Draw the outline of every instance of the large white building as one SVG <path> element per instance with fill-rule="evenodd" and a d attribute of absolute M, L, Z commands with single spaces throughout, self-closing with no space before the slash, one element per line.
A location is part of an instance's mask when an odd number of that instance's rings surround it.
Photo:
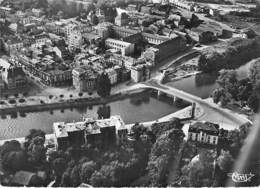
<path fill-rule="evenodd" d="M 110 80 L 111 85 L 113 85 L 117 83 L 118 82 L 117 78 L 118 78 L 117 72 L 112 68 L 110 69 L 106 69 L 106 73 L 107 73 Z"/>
<path fill-rule="evenodd" d="M 142 64 L 140 65 L 136 65 L 131 67 L 131 79 L 135 82 L 140 82 L 148 80 L 150 77 L 151 73 L 150 68 L 151 70 L 151 66 L 147 64 Z"/>
<path fill-rule="evenodd" d="M 68 46 L 70 50 L 74 49 L 81 48 L 82 43 L 83 41 L 81 32 L 79 28 L 78 27 L 74 27 L 73 30 L 71 30 L 68 36 Z"/>
<path fill-rule="evenodd" d="M 53 125 L 53 129 L 55 137 L 55 147 L 61 149 L 65 149 L 69 146 L 74 145 L 78 146 L 84 144 L 106 144 L 110 142 L 119 141 L 123 140 L 127 138 L 128 129 L 123 121 L 120 116 L 112 116 L 108 119 L 103 119 L 95 120 L 91 118 L 87 118 L 82 121 L 78 122 L 65 123 L 63 122 L 55 122 Z"/>
<path fill-rule="evenodd" d="M 107 48 L 110 48 L 115 49 L 119 51 L 120 51 L 123 56 L 132 54 L 134 51 L 134 44 L 123 41 L 110 38 L 108 38 L 107 40 L 106 38 L 105 44 Z"/>
<path fill-rule="evenodd" d="M 192 11 L 194 7 L 194 3 L 189 2 L 185 0 L 169 0 L 169 4 L 170 3 L 179 8 L 186 9 L 190 11 Z"/>

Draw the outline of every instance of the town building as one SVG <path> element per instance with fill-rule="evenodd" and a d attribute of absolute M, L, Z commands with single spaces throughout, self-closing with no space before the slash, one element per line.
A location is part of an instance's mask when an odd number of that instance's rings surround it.
<path fill-rule="evenodd" d="M 131 69 L 131 79 L 135 82 L 140 82 L 145 81 L 149 79 L 150 79 L 151 71 L 151 66 L 150 66 L 146 64 L 137 64 L 139 65 L 132 66 Z"/>
<path fill-rule="evenodd" d="M 8 40 L 7 41 L 5 45 L 6 51 L 11 52 L 9 53 L 16 51 L 17 51 L 23 48 L 24 47 L 24 43 L 23 43 L 22 39 L 16 38 L 11 38 Z"/>
<path fill-rule="evenodd" d="M 33 8 L 32 11 L 33 14 L 37 17 L 39 17 L 43 15 L 44 14 L 43 10 L 39 9 L 37 9 Z"/>
<path fill-rule="evenodd" d="M 22 88 L 23 87 L 27 86 L 27 80 L 25 72 L 24 72 L 22 67 L 14 66 L 7 61 L 8 60 L 0 59 L 0 72 L 2 76 L 2 80 L 4 83 L 4 88 L 6 84 L 8 89 Z M 3 85 L 2 83 L 1 85 Z"/>
<path fill-rule="evenodd" d="M 82 43 L 83 41 L 81 32 L 77 26 L 73 28 L 68 35 L 68 46 L 70 50 L 78 49 L 81 48 Z"/>
<path fill-rule="evenodd" d="M 58 64 L 54 61 L 52 56 L 44 56 L 43 58 L 39 59 L 30 59 L 27 57 L 23 55 L 18 55 L 20 56 L 17 56 L 19 63 L 23 65 L 26 70 L 31 74 L 39 78 L 40 78 L 41 82 L 47 85 L 53 86 L 70 85 L 72 82 L 72 69 L 66 65 L 63 61 L 58 63 Z"/>
<path fill-rule="evenodd" d="M 108 38 L 107 40 L 106 38 L 105 44 L 107 48 L 111 48 L 120 51 L 123 56 L 127 55 L 131 55 L 134 51 L 134 44 L 130 43 L 120 40 L 112 39 L 113 38 Z"/>
<path fill-rule="evenodd" d="M 219 125 L 208 122 L 196 122 L 192 124 L 191 124 L 188 131 L 188 140 L 204 144 L 216 145 L 218 144 L 219 126 Z"/>
<path fill-rule="evenodd" d="M 143 54 L 143 56 L 147 62 L 149 62 L 153 65 L 157 64 L 168 58 L 173 55 L 186 49 L 186 41 L 184 37 L 175 35 L 176 36 L 167 41 L 151 47 L 146 50 Z"/>
<path fill-rule="evenodd" d="M 198 43 L 202 44 L 206 44 L 217 40 L 217 38 L 214 34 L 213 32 L 209 31 L 204 31 L 197 28 L 192 28 L 192 29 L 187 31 L 188 35 L 190 36 L 192 40 Z"/>
<path fill-rule="evenodd" d="M 5 88 L 5 83 L 2 77 L 2 73 L 0 71 L 0 97 L 2 97 L 2 93 Z"/>
<path fill-rule="evenodd" d="M 56 122 L 53 124 L 53 128 L 55 136 L 55 144 L 56 148 L 61 149 L 65 149 L 69 146 L 76 145 L 78 146 L 84 144 L 100 145 L 105 146 L 103 145 L 111 144 L 117 141 L 121 141 L 126 139 L 128 131 L 123 121 L 120 116 L 112 116 L 108 119 L 102 119 L 96 120 L 89 118 L 85 118 L 83 121 L 79 122 L 66 123 L 62 122 Z"/>
<path fill-rule="evenodd" d="M 127 6 L 127 10 L 132 11 L 137 11 L 137 5 L 133 4 L 130 4 Z"/>
<path fill-rule="evenodd" d="M 192 11 L 194 7 L 194 3 L 188 2 L 185 0 L 169 0 L 169 3 L 175 6 L 176 7 L 184 9 L 191 11 Z"/>
<path fill-rule="evenodd" d="M 12 8 L 6 7 L 2 7 L 1 5 L 0 10 L 0 15 L 2 16 L 6 16 L 10 15 L 10 14 L 12 10 Z"/>
<path fill-rule="evenodd" d="M 6 76 L 5 80 L 7 84 L 8 89 L 12 89 L 26 87 L 27 85 L 27 80 L 26 75 L 22 68 L 23 67 L 10 67 L 7 71 L 7 78 Z"/>
<path fill-rule="evenodd" d="M 35 35 L 33 38 L 31 44 L 32 42 L 31 47 L 34 48 L 38 48 L 43 47 L 41 46 L 48 44 L 46 43 L 51 43 L 51 41 L 48 35 L 44 33 L 43 34 Z"/>
<path fill-rule="evenodd" d="M 47 23 L 46 22 L 45 27 L 48 31 L 49 32 L 51 32 L 59 35 L 63 33 L 65 33 L 65 29 L 64 28 L 65 24 L 61 22 L 56 21 L 54 22 Z"/>
<path fill-rule="evenodd" d="M 96 27 L 95 25 L 95 30 L 99 37 L 103 38 L 101 39 L 106 39 L 110 36 L 112 25 L 110 22 L 102 22 L 104 23 L 99 23 Z"/>
<path fill-rule="evenodd" d="M 85 66 L 81 67 L 73 69 L 72 73 L 73 81 L 73 85 L 78 91 L 83 92 L 91 92 L 95 90 L 96 88 L 97 78 L 97 74 L 91 69 L 92 68 L 88 66 Z"/>
<path fill-rule="evenodd" d="M 118 78 L 117 71 L 112 68 L 108 69 L 106 69 L 106 72 L 110 81 L 111 85 L 115 85 L 118 81 Z"/>
<path fill-rule="evenodd" d="M 115 24 L 119 26 L 124 26 L 128 24 L 130 20 L 128 14 L 127 14 L 123 12 L 115 18 Z"/>

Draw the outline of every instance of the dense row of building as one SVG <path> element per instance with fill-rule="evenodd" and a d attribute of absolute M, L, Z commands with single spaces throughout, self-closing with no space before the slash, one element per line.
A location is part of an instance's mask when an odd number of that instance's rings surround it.
<path fill-rule="evenodd" d="M 196 42 L 203 43 L 216 40 L 223 33 L 223 29 L 216 29 L 219 27 L 206 22 L 194 28 L 186 29 L 186 24 L 198 18 L 192 14 L 188 16 L 175 10 L 177 7 L 185 9 L 189 11 L 194 11 L 196 7 L 194 3 L 190 3 L 183 1 L 170 0 L 168 1 L 157 1 L 157 5 L 153 4 L 144 4 L 139 7 L 134 4 L 130 4 L 124 9 L 111 7 L 101 8 L 97 8 L 89 13 L 86 19 L 54 19 L 50 20 L 43 16 L 44 12 L 39 9 L 35 9 L 28 11 L 15 11 L 10 8 L 4 7 L 0 7 L 0 13 L 3 17 L 2 21 L 11 23 L 8 27 L 14 32 L 12 36 L 4 37 L 4 47 L 29 74 L 39 78 L 41 82 L 47 85 L 57 86 L 67 84 L 72 84 L 78 91 L 91 91 L 95 90 L 97 77 L 103 72 L 107 73 L 112 85 L 131 79 L 136 82 L 144 81 L 150 78 L 150 72 L 152 67 L 173 55 L 187 48 L 187 41 L 191 39 Z M 164 5 L 162 8 L 158 4 Z M 78 56 L 82 56 L 79 60 Z"/>

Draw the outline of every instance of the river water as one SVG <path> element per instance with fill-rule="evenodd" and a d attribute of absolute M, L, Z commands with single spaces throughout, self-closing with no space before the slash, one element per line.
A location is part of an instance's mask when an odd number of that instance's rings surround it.
<path fill-rule="evenodd" d="M 209 97 L 214 90 L 219 86 L 216 82 L 218 75 L 217 73 L 209 74 L 208 74 L 202 73 L 204 74 L 199 74 L 173 82 L 170 82 L 166 84 L 168 85 L 187 92 L 200 97 L 204 99 Z M 250 65 L 250 63 L 248 63 L 236 69 L 235 69 L 237 73 L 238 79 L 243 79 L 247 77 L 248 76 L 248 72 Z"/>
<path fill-rule="evenodd" d="M 26 113 L 24 118 L 19 112 L 16 116 L 7 115 L 6 119 L 0 118 L 0 140 L 18 137 L 22 137 L 28 134 L 30 129 L 41 129 L 47 133 L 53 133 L 52 128 L 53 122 L 62 121 L 66 122 L 70 122 L 80 120 L 84 117 L 99 117 L 97 112 L 100 105 L 94 106 L 87 106 L 83 108 L 79 108 L 60 110 L 30 113 Z M 155 120 L 169 114 L 177 111 L 181 109 L 173 104 L 172 100 L 166 97 L 161 97 L 158 99 L 156 95 L 146 92 L 128 98 L 107 104 L 107 106 L 109 105 L 111 109 L 111 115 L 120 115 L 126 124 L 127 123 L 143 122 L 148 121 Z"/>

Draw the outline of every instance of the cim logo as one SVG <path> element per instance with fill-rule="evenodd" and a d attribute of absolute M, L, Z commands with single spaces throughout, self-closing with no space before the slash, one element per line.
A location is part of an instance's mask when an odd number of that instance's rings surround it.
<path fill-rule="evenodd" d="M 250 172 L 249 174 L 242 174 L 235 172 L 233 173 L 229 173 L 228 176 L 232 178 L 233 181 L 237 183 L 250 182 L 252 178 L 252 177 L 256 176 Z"/>

